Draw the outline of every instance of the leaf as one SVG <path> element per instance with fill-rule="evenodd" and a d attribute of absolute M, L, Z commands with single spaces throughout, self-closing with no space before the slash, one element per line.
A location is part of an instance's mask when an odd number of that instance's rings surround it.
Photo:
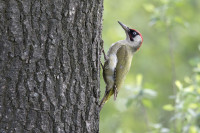
<path fill-rule="evenodd" d="M 168 133 L 170 130 L 167 128 L 162 128 L 160 132 L 163 133 Z"/>
<path fill-rule="evenodd" d="M 195 77 L 197 82 L 200 82 L 200 75 L 196 75 L 196 77 Z M 200 69 L 199 67 L 199 71 L 200 73 Z"/>
<path fill-rule="evenodd" d="M 136 81 L 138 86 L 141 86 L 143 78 L 142 74 L 138 74 L 136 77 Z"/>
<path fill-rule="evenodd" d="M 162 124 L 158 123 L 154 124 L 152 124 L 152 128 L 153 127 L 156 129 L 160 129 L 162 126 Z"/>
<path fill-rule="evenodd" d="M 163 109 L 167 111 L 173 111 L 174 109 L 174 108 L 171 104 L 167 104 L 163 106 Z"/>
<path fill-rule="evenodd" d="M 182 18 L 177 16 L 175 18 L 174 16 L 174 21 L 178 23 L 178 24 L 182 24 L 183 26 L 184 23 Z"/>
<path fill-rule="evenodd" d="M 188 113 L 192 116 L 194 117 L 198 115 L 197 114 L 193 109 L 188 109 Z"/>
<path fill-rule="evenodd" d="M 153 98 L 157 96 L 157 92 L 151 89 L 144 89 L 143 92 L 144 97 L 149 98 Z"/>
<path fill-rule="evenodd" d="M 189 84 L 193 83 L 192 82 L 192 81 L 187 75 L 185 78 L 184 76 L 184 81 Z"/>
<path fill-rule="evenodd" d="M 152 102 L 149 100 L 143 99 L 142 102 L 143 103 L 145 107 L 147 107 L 151 108 L 152 106 Z"/>
<path fill-rule="evenodd" d="M 189 86 L 185 88 L 184 87 L 184 92 L 187 94 L 189 94 L 193 92 L 194 92 L 195 89 L 193 85 L 191 85 Z"/>
<path fill-rule="evenodd" d="M 182 90 L 183 88 L 183 87 L 180 81 L 178 80 L 176 81 L 175 82 L 175 83 L 179 90 Z"/>
<path fill-rule="evenodd" d="M 143 6 L 146 11 L 149 12 L 153 12 L 155 10 L 155 6 L 152 4 L 144 4 Z"/>
<path fill-rule="evenodd" d="M 195 126 L 191 126 L 189 132 L 190 133 L 198 133 L 197 128 Z"/>
<path fill-rule="evenodd" d="M 189 103 L 189 108 L 194 109 L 198 108 L 198 105 L 195 103 L 191 103 L 190 105 Z"/>
<path fill-rule="evenodd" d="M 198 88 L 197 91 L 200 95 L 200 88 Z"/>

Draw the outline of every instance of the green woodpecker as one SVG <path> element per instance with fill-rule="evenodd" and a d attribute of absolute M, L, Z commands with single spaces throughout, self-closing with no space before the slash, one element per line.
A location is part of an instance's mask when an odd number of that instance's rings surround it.
<path fill-rule="evenodd" d="M 125 31 L 126 35 L 126 39 L 125 40 L 121 40 L 113 44 L 112 45 L 109 49 L 109 50 L 106 57 L 104 50 L 103 50 L 105 61 L 105 62 L 103 66 L 103 77 L 106 84 L 106 88 L 104 96 L 101 101 L 100 104 L 100 110 L 108 99 L 114 94 L 114 100 L 116 100 L 117 95 L 120 88 L 126 76 L 126 75 L 129 71 L 131 64 L 133 55 L 140 47 L 143 41 L 142 35 L 137 30 L 133 29 L 130 28 L 118 21 L 118 22 L 122 27 Z"/>

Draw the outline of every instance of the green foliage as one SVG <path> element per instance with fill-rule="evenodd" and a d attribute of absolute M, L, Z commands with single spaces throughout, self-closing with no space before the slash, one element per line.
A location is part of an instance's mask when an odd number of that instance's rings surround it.
<path fill-rule="evenodd" d="M 156 97 L 157 96 L 157 92 L 151 89 L 145 88 L 144 90 L 142 87 L 142 75 L 140 74 L 136 76 L 136 83 L 137 87 L 133 89 L 133 93 L 129 99 L 128 97 L 127 105 L 126 103 L 127 107 L 131 106 L 131 104 L 135 101 L 136 101 L 141 104 L 143 105 L 141 106 L 152 107 L 152 104 L 151 99 Z"/>
<path fill-rule="evenodd" d="M 118 20 L 122 22 L 130 27 L 138 30 L 142 33 L 144 41 L 139 51 L 135 53 L 130 71 L 123 86 L 119 93 L 116 101 L 113 100 L 113 96 L 105 105 L 100 114 L 100 132 L 103 133 L 200 133 L 200 128 L 200 64 L 199 52 L 200 48 L 200 13 L 200 1 L 196 0 L 151 0 L 128 0 L 124 1 L 118 0 L 104 0 L 104 11 L 103 32 L 104 48 L 106 52 L 111 44 L 117 41 L 125 38 L 124 32 L 118 24 Z M 103 95 L 105 86 L 102 77 L 101 86 L 101 96 Z"/>
<path fill-rule="evenodd" d="M 167 104 L 163 106 L 163 109 L 167 111 L 174 111 L 174 112 L 170 119 L 170 122 L 173 123 L 173 126 L 171 126 L 168 132 L 187 133 L 199 133 L 200 131 L 200 86 L 200 76 L 198 73 L 198 71 L 196 71 L 199 67 L 198 66 L 194 69 L 195 73 L 190 79 L 189 77 L 185 78 L 185 86 L 187 87 L 182 87 L 184 86 L 180 81 L 176 81 L 176 85 L 178 89 L 176 94 L 174 98 L 175 98 L 175 102 L 174 105 L 170 104 Z"/>

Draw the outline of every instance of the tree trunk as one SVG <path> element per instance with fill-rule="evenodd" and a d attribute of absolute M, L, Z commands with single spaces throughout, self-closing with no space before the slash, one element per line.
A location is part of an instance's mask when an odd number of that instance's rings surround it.
<path fill-rule="evenodd" d="M 95 133 L 99 132 L 99 113 L 98 109 L 100 78 L 100 50 L 102 23 L 103 0 L 27 0 L 0 0 L 0 133 L 30 133 Z"/>

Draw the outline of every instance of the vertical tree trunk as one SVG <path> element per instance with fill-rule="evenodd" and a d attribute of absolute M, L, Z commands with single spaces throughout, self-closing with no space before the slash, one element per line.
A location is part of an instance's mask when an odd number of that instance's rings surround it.
<path fill-rule="evenodd" d="M 26 133 L 30 132 L 37 133 L 95 133 L 99 132 L 99 114 L 98 109 L 100 70 L 100 49 L 102 21 L 103 0 L 4 0 L 0 0 L 0 133 L 9 133 L 13 132 L 20 133 Z"/>

